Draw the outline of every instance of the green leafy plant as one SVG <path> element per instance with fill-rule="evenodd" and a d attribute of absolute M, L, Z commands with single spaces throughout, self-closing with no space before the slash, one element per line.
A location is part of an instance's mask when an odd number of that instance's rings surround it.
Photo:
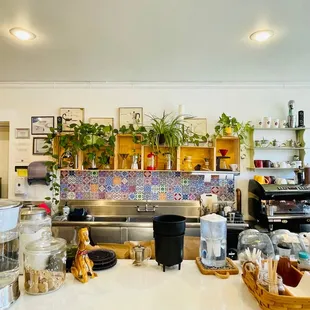
<path fill-rule="evenodd" d="M 223 112 L 221 116 L 220 116 L 216 126 L 215 127 L 215 133 L 216 137 L 221 137 L 227 135 L 227 131 L 231 131 L 231 134 L 238 137 L 241 145 L 244 144 L 249 132 L 253 127 L 250 122 L 245 122 L 247 123 L 240 122 L 234 117 L 229 116 L 224 113 Z"/>
<path fill-rule="evenodd" d="M 90 165 L 92 169 L 97 169 L 97 159 L 100 164 L 107 165 L 110 158 L 114 156 L 114 152 L 116 137 L 118 131 L 117 129 L 113 129 L 111 125 L 107 126 L 95 124 L 80 122 L 80 124 L 72 124 L 71 126 L 74 130 L 74 137 L 76 137 L 76 145 L 78 149 L 86 153 L 86 158 L 83 164 Z M 97 156 L 98 152 L 101 152 L 100 156 Z"/>
<path fill-rule="evenodd" d="M 49 190 L 51 191 L 51 197 L 49 196 L 45 197 L 45 200 L 50 201 L 53 209 L 53 206 L 57 206 L 59 204 L 60 196 L 60 185 L 58 181 L 58 177 L 57 175 L 59 167 L 59 157 L 58 155 L 54 153 L 54 139 L 58 136 L 57 132 L 55 128 L 50 128 L 50 132 L 45 139 L 45 145 L 42 147 L 46 149 L 45 155 L 49 155 L 51 160 L 46 161 L 45 163 L 47 166 L 48 171 L 47 180 L 48 181 L 50 182 L 50 186 Z"/>
<path fill-rule="evenodd" d="M 159 146 L 163 145 L 167 147 L 173 152 L 174 149 L 182 145 L 183 141 L 183 117 L 180 115 L 174 117 L 171 113 L 167 114 L 164 111 L 162 117 L 158 117 L 154 115 L 148 115 L 151 119 L 151 124 L 150 129 L 147 135 L 147 142 L 155 152 L 159 152 Z"/>

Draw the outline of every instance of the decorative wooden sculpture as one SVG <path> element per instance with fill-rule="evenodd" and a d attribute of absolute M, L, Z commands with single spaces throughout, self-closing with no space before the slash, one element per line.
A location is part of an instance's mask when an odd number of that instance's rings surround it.
<path fill-rule="evenodd" d="M 89 259 L 88 255 L 88 251 L 96 249 L 98 249 L 98 246 L 94 247 L 90 245 L 89 234 L 88 229 L 86 228 L 81 228 L 78 233 L 79 241 L 78 250 L 77 250 L 73 264 L 71 268 L 71 272 L 77 280 L 78 280 L 83 283 L 89 282 L 88 281 L 88 275 L 92 278 L 98 277 L 97 276 L 97 274 L 93 272 L 92 267 L 93 269 L 94 262 Z"/>

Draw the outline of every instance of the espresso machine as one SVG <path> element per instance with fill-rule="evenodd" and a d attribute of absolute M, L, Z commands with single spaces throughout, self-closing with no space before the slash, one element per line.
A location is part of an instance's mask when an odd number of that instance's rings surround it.
<path fill-rule="evenodd" d="M 266 184 L 261 184 L 254 180 L 250 180 L 248 188 L 248 204 L 249 214 L 256 219 L 257 223 L 262 227 L 266 228 L 270 231 L 278 229 L 286 229 L 298 233 L 304 231 L 310 231 L 310 185 L 288 185 Z"/>

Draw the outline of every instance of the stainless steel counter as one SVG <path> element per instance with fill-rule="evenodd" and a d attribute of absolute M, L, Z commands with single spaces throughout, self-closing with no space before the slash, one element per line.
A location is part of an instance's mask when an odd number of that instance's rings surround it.
<path fill-rule="evenodd" d="M 131 240 L 149 240 L 153 239 L 153 225 L 152 220 L 154 216 L 165 214 L 175 214 L 184 216 L 186 219 L 186 236 L 200 236 L 200 219 L 201 209 L 198 201 L 120 201 L 98 200 L 96 201 L 68 201 L 68 205 L 72 208 L 85 208 L 94 218 L 90 221 L 83 221 L 79 222 L 67 221 L 53 221 L 53 235 L 64 238 L 68 241 L 72 240 L 75 228 L 84 227 L 90 227 L 91 237 L 95 243 L 121 243 Z M 229 231 L 235 230 L 236 232 L 248 228 L 248 224 L 228 223 L 227 227 Z"/>

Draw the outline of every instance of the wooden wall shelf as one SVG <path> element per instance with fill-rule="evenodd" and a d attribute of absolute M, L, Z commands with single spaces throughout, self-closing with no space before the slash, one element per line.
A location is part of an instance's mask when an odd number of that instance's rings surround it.
<path fill-rule="evenodd" d="M 184 166 L 183 161 L 185 156 L 192 156 L 192 162 L 193 168 L 198 164 L 204 167 L 204 158 L 209 158 L 209 171 L 200 171 L 204 173 L 211 173 L 216 171 L 216 156 L 219 155 L 219 149 L 223 148 L 229 150 L 227 156 L 231 157 L 227 161 L 228 169 L 230 164 L 237 164 L 240 168 L 240 145 L 238 137 L 224 137 L 216 140 L 215 147 L 203 146 L 205 145 L 197 146 L 190 145 L 188 146 L 182 146 L 178 148 L 173 152 L 172 157 L 173 161 L 172 170 L 165 170 L 165 158 L 164 153 L 170 152 L 169 148 L 162 146 L 159 147 L 159 153 L 157 157 L 157 171 L 184 171 Z M 151 147 L 137 144 L 132 141 L 132 135 L 128 134 L 118 134 L 116 140 L 115 153 L 115 157 L 110 160 L 111 169 L 106 171 L 116 170 L 125 171 L 145 171 L 147 166 L 147 156 L 151 151 Z M 61 170 L 82 170 L 82 168 L 87 169 L 83 164 L 86 154 L 80 151 L 78 155 L 78 162 L 77 169 L 69 169 L 66 167 L 61 168 Z M 59 145 L 59 141 L 56 137 L 54 141 L 54 154 L 59 155 L 59 162 L 64 150 Z M 131 170 L 132 156 L 134 154 L 138 154 L 140 159 L 139 162 L 139 170 Z M 122 165 L 120 154 L 129 154 L 124 165 Z M 232 171 L 223 171 L 223 173 L 232 173 Z M 97 169 L 101 171 L 106 169 Z M 198 172 L 193 170 L 194 173 Z"/>

